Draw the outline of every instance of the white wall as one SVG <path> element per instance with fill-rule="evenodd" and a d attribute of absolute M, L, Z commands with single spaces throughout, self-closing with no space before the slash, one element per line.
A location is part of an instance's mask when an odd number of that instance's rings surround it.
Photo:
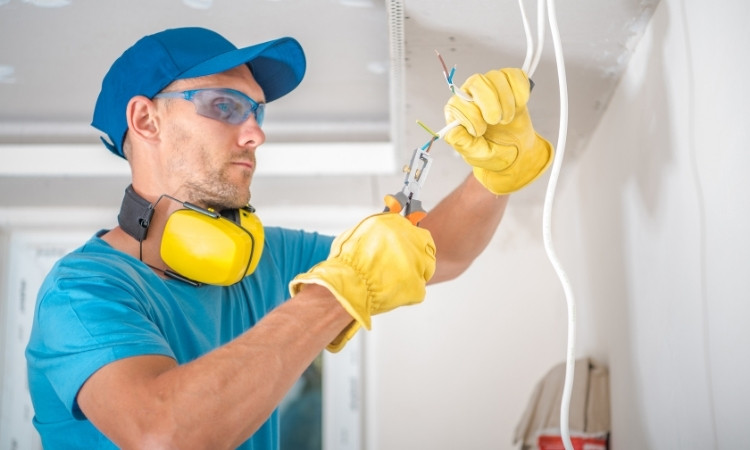
<path fill-rule="evenodd" d="M 556 248 L 574 284 L 578 314 L 577 355 L 592 356 L 610 365 L 614 449 L 736 449 L 750 446 L 747 406 L 750 402 L 750 251 L 749 222 L 750 114 L 749 58 L 747 54 L 749 4 L 744 0 L 713 2 L 663 0 L 636 51 L 615 95 L 586 151 L 565 162 L 553 220 Z M 373 431 L 377 449 L 511 449 L 511 436 L 533 386 L 547 369 L 564 358 L 566 315 L 563 294 L 542 250 L 540 205 L 527 193 L 513 198 L 506 220 L 486 253 L 462 280 L 431 289 L 426 303 L 378 318 L 374 325 L 376 385 L 373 397 L 377 413 Z"/>
<path fill-rule="evenodd" d="M 613 443 L 614 449 L 720 449 L 747 448 L 750 443 L 747 407 L 750 396 L 750 356 L 750 277 L 750 238 L 747 233 L 750 154 L 747 147 L 750 92 L 746 77 L 750 62 L 747 51 L 749 4 L 742 0 L 715 2 L 662 0 L 599 127 L 582 158 L 567 168 L 568 184 L 558 204 L 571 206 L 564 216 L 560 240 L 573 267 L 581 300 L 580 350 L 604 356 L 611 368 Z"/>
<path fill-rule="evenodd" d="M 566 314 L 563 294 L 541 246 L 541 213 L 536 205 L 526 208 L 522 198 L 514 198 L 501 227 L 487 250 L 461 278 L 451 282 L 430 287 L 424 303 L 376 317 L 368 341 L 374 341 L 374 351 L 368 363 L 374 364 L 376 389 L 369 397 L 376 414 L 373 432 L 377 450 L 420 449 L 512 449 L 512 433 L 526 406 L 533 387 L 549 368 L 563 359 L 565 354 Z"/>

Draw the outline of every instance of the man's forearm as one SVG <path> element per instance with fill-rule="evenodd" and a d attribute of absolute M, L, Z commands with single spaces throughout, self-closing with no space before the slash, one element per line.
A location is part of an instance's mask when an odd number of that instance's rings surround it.
<path fill-rule="evenodd" d="M 229 343 L 189 363 L 179 366 L 171 359 L 161 356 L 143 356 L 117 361 L 102 368 L 85 383 L 78 396 L 80 407 L 93 424 L 122 448 L 142 448 L 146 446 L 164 448 L 233 448 L 249 438 L 266 420 L 296 380 L 320 352 L 352 319 L 326 288 L 312 285 L 270 313 L 252 328 Z"/>
<path fill-rule="evenodd" d="M 436 244 L 437 269 L 431 283 L 453 279 L 465 271 L 479 254 L 486 248 L 503 216 L 509 196 L 496 196 L 479 183 L 473 175 L 469 175 L 467 179 L 430 211 L 419 225 L 431 231 Z"/>

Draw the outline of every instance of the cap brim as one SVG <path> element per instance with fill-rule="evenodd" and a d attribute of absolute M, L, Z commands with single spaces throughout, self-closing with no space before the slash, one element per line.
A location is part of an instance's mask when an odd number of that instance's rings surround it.
<path fill-rule="evenodd" d="M 225 71 L 242 64 L 248 64 L 256 80 L 263 90 L 266 102 L 270 102 L 283 96 L 295 89 L 303 79 L 306 68 L 306 59 L 301 46 L 294 38 L 286 37 L 227 52 L 214 57 L 180 74 L 179 79 L 196 77 L 209 75 Z"/>

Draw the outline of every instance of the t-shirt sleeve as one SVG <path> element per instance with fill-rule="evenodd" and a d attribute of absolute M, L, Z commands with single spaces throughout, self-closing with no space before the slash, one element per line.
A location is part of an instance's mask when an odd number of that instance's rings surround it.
<path fill-rule="evenodd" d="M 265 231 L 266 235 L 266 248 L 277 267 L 279 267 L 282 277 L 282 281 L 285 286 L 298 274 L 306 272 L 316 264 L 327 259 L 334 237 L 313 232 L 272 227 L 268 227 Z"/>
<path fill-rule="evenodd" d="M 128 357 L 147 354 L 158 354 L 174 357 L 173 353 L 143 304 L 137 301 L 138 296 L 133 287 L 101 277 L 78 277 L 72 278 L 62 276 L 46 282 L 41 289 L 27 354 L 30 364 L 35 364 L 62 402 L 77 417 L 83 417 L 75 400 L 80 387 L 95 372 L 106 364 Z"/>

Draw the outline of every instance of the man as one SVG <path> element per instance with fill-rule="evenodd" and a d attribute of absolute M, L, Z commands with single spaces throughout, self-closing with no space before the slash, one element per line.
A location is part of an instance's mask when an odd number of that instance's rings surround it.
<path fill-rule="evenodd" d="M 32 335 L 27 350 L 30 389 L 35 410 L 34 422 L 46 448 L 278 448 L 277 405 L 302 372 L 324 348 L 337 352 L 363 325 L 369 329 L 372 315 L 424 300 L 426 283 L 452 279 L 464 271 L 487 245 L 504 212 L 508 194 L 528 184 L 547 168 L 553 148 L 533 131 L 526 109 L 530 83 L 519 69 L 507 69 L 474 76 L 463 86 L 474 102 L 452 98 L 446 107 L 446 119 L 462 122 L 445 137 L 474 168 L 473 174 L 415 226 L 399 214 L 381 213 L 367 218 L 334 240 L 316 233 L 261 227 L 248 205 L 256 150 L 266 139 L 261 128 L 264 106 L 297 87 L 305 71 L 304 53 L 297 42 L 289 37 L 239 49 L 214 32 L 194 27 L 163 31 L 139 40 L 115 62 L 104 79 L 92 123 L 106 134 L 105 146 L 129 162 L 133 176 L 118 217 L 120 226 L 101 232 L 54 267 L 40 290 Z"/>

